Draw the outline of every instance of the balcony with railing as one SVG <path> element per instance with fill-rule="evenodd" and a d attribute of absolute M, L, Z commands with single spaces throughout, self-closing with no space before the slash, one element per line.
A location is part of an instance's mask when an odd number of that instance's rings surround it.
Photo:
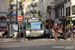
<path fill-rule="evenodd" d="M 30 10 L 30 11 L 32 14 L 37 13 L 37 10 Z"/>
<path fill-rule="evenodd" d="M 37 5 L 37 3 L 31 3 L 31 7 L 36 7 Z"/>

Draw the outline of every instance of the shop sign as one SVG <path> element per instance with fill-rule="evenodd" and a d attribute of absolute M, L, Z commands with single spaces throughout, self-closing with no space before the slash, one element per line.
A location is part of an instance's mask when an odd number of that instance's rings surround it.
<path fill-rule="evenodd" d="M 75 18 L 72 18 L 72 20 L 75 20 Z"/>
<path fill-rule="evenodd" d="M 71 18 L 73 22 L 75 20 L 75 16 Z"/>
<path fill-rule="evenodd" d="M 70 21 L 70 18 L 68 17 L 67 16 L 66 21 Z"/>
<path fill-rule="evenodd" d="M 48 25 L 48 23 L 45 24 Z"/>

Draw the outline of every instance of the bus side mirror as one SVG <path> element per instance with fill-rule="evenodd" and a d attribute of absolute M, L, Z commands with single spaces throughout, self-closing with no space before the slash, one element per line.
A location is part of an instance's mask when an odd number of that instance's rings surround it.
<path fill-rule="evenodd" d="M 44 22 L 43 23 L 44 25 Z"/>

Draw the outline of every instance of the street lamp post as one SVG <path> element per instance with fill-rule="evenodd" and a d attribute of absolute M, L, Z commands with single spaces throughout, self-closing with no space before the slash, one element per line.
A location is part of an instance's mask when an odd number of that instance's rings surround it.
<path fill-rule="evenodd" d="M 16 14 L 17 14 L 16 19 L 17 21 L 18 13 L 18 4 L 20 0 L 16 0 Z"/>
<path fill-rule="evenodd" d="M 16 12 L 17 16 L 16 17 L 16 21 L 17 21 L 18 13 L 18 1 L 20 0 L 16 0 Z M 18 39 L 19 37 L 19 27 L 18 29 Z M 15 23 L 18 24 L 17 22 Z M 20 25 L 18 25 L 18 26 L 19 26 Z"/>
<path fill-rule="evenodd" d="M 17 16 L 16 17 L 16 21 L 17 21 L 18 11 L 18 0 L 16 0 L 16 12 Z M 17 22 L 15 23 L 18 24 Z"/>
<path fill-rule="evenodd" d="M 70 0 L 70 23 L 71 25 L 71 21 L 72 13 L 72 0 Z"/>

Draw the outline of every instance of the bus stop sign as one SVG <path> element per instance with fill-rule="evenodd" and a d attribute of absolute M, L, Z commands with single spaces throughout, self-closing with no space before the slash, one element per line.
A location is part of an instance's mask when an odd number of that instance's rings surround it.
<path fill-rule="evenodd" d="M 18 16 L 17 19 L 18 21 L 22 21 L 23 19 L 23 17 L 22 16 Z"/>

